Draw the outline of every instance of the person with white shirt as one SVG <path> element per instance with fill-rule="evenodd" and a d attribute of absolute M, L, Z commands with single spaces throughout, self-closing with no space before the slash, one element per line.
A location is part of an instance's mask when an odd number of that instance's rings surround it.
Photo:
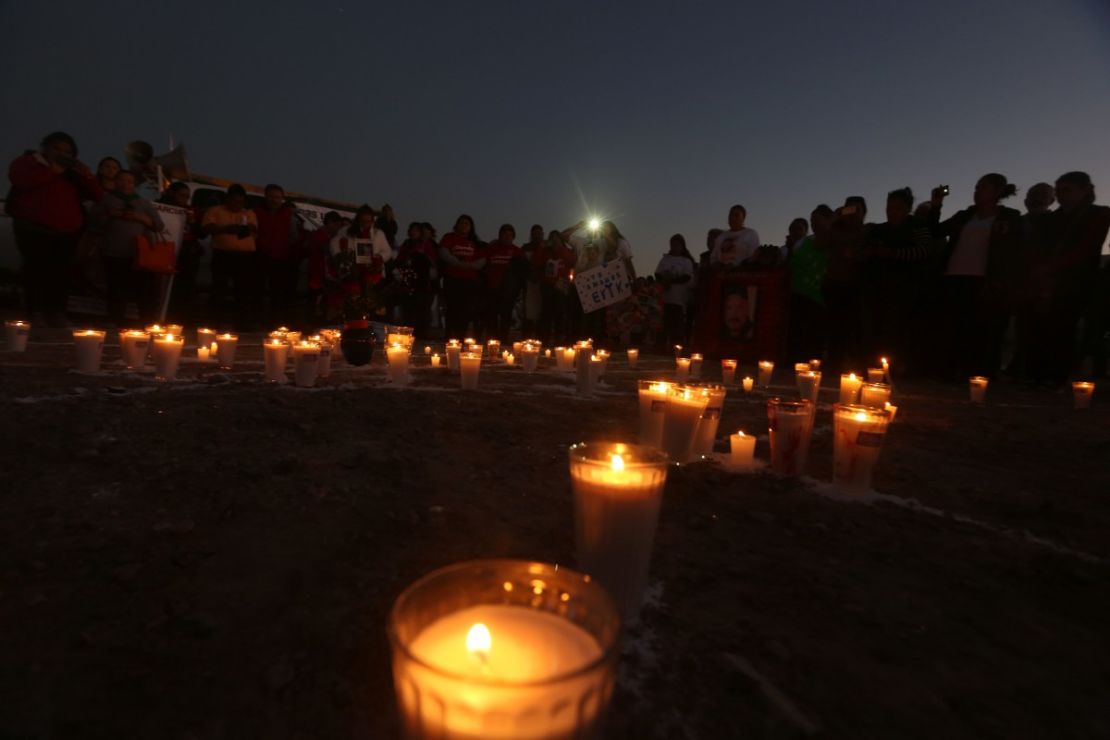
<path fill-rule="evenodd" d="M 717 237 L 710 258 L 711 264 L 729 267 L 737 267 L 755 255 L 760 246 L 760 239 L 758 234 L 755 230 L 745 226 L 746 216 L 746 209 L 740 204 L 731 207 L 728 216 L 729 230 L 722 233 Z"/>
<path fill-rule="evenodd" d="M 942 351 L 935 356 L 943 364 L 938 368 L 943 376 L 953 373 L 961 380 L 970 375 L 994 376 L 1001 367 L 1002 342 L 1013 308 L 1013 299 L 1027 243 L 1027 225 L 1019 211 L 1001 206 L 1000 201 L 1016 194 L 1016 187 L 1001 174 L 989 173 L 978 180 L 974 193 L 974 205 L 941 222 L 940 214 L 947 188 L 934 188 L 929 217 L 934 232 L 948 238 L 949 254 L 943 278 L 944 321 L 938 333 Z"/>
<path fill-rule="evenodd" d="M 685 316 L 690 300 L 695 272 L 693 259 L 689 255 L 684 237 L 680 234 L 674 234 L 670 240 L 670 251 L 662 257 L 655 271 L 655 277 L 664 287 L 663 299 L 664 305 L 664 330 L 668 346 L 685 344 L 686 323 Z"/>

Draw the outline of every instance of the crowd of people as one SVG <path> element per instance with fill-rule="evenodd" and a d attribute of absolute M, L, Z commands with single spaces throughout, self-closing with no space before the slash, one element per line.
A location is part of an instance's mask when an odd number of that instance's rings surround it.
<path fill-rule="evenodd" d="M 279 184 L 266 185 L 262 202 L 252 209 L 245 188 L 232 184 L 221 202 L 196 206 L 188 183 L 174 183 L 161 195 L 164 202 L 186 209 L 186 222 L 178 252 L 169 318 L 248 330 L 265 325 L 323 325 L 358 312 L 412 325 L 417 336 L 470 336 L 509 339 L 512 331 L 557 343 L 591 335 L 602 345 L 625 343 L 658 348 L 695 343 L 710 284 L 725 276 L 757 271 L 778 273 L 789 290 L 788 321 L 782 341 L 788 360 L 824 358 L 831 371 L 863 367 L 880 353 L 896 358 L 902 372 L 946 379 L 1005 373 L 1048 387 L 1064 383 L 1087 357 L 1097 378 L 1105 375 L 1110 309 L 1110 270 L 1099 261 L 1110 224 L 1110 208 L 1095 205 L 1095 187 L 1086 173 L 1074 171 L 1025 191 L 1025 213 L 1002 204 L 1018 191 L 1001 173 L 986 174 L 977 181 L 971 206 L 946 214 L 947 186 L 935 189 L 919 204 L 908 187 L 887 194 L 883 221 L 869 222 L 865 198 L 850 195 L 838 209 L 822 204 L 790 223 L 782 246 L 763 245 L 741 204 L 729 209 L 726 229 L 709 229 L 704 250 L 695 260 L 683 235 L 675 233 L 653 272 L 637 276 L 631 245 L 611 220 L 547 231 L 537 223 L 521 241 L 512 223 L 501 224 L 493 240 L 482 240 L 473 218 L 463 213 L 442 237 L 429 222 L 412 221 L 402 233 L 392 208 L 363 205 L 349 217 L 331 210 L 319 229 L 309 230 Z M 128 302 L 137 303 L 141 320 L 151 320 L 160 312 L 165 278 L 134 269 L 137 239 L 163 231 L 158 209 L 136 193 L 136 177 L 109 156 L 93 172 L 80 161 L 73 137 L 57 131 L 11 163 L 7 206 L 21 258 L 27 310 L 46 324 L 65 325 L 65 303 L 73 273 L 103 288 L 110 322 L 125 326 Z M 573 276 L 617 260 L 625 265 L 632 283 L 631 296 L 606 308 L 584 312 Z M 211 253 L 211 292 L 200 301 L 198 274 L 205 250 Z M 738 314 L 737 341 L 749 338 L 755 318 Z M 1013 332 L 1012 352 L 1003 353 L 1007 332 Z"/>

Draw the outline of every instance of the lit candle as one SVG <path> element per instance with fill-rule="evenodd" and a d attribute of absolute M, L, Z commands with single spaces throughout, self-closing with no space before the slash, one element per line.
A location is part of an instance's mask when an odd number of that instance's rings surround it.
<path fill-rule="evenodd" d="M 591 443 L 572 446 L 569 451 L 571 476 L 574 495 L 575 536 L 578 566 L 608 589 L 613 596 L 627 623 L 635 622 L 639 614 L 647 584 L 649 567 L 661 500 L 667 473 L 667 457 L 657 449 L 620 443 Z"/>
<path fill-rule="evenodd" d="M 708 394 L 701 393 L 698 388 L 676 387 L 669 391 L 664 412 L 664 421 L 661 447 L 675 464 L 685 464 L 693 459 L 698 427 L 709 400 Z"/>
<path fill-rule="evenodd" d="M 531 373 L 535 372 L 538 366 L 539 352 L 533 345 L 529 344 L 522 345 L 521 354 L 523 367 L 526 373 Z"/>
<path fill-rule="evenodd" d="M 576 357 L 576 379 L 577 391 L 579 395 L 591 395 L 593 392 L 594 380 L 594 372 L 592 368 L 595 358 L 592 354 L 585 354 L 580 352 Z"/>
<path fill-rule="evenodd" d="M 857 402 L 860 389 L 862 385 L 862 380 L 855 373 L 841 374 L 839 404 L 853 404 Z"/>
<path fill-rule="evenodd" d="M 1073 391 L 1074 408 L 1078 410 L 1091 408 L 1090 407 L 1095 387 L 1095 383 L 1086 381 L 1077 381 L 1072 383 Z"/>
<path fill-rule="evenodd" d="M 605 349 L 598 349 L 595 354 L 600 360 L 601 365 L 600 368 L 600 375 L 604 375 L 607 370 L 607 365 L 611 354 Z"/>
<path fill-rule="evenodd" d="M 501 353 L 501 342 L 496 339 L 490 339 L 487 343 L 487 355 L 491 358 L 495 358 Z"/>
<path fill-rule="evenodd" d="M 890 369 L 888 359 L 885 357 L 881 357 L 880 360 L 882 368 L 884 372 L 884 377 L 883 382 L 890 384 L 892 383 L 890 376 Z"/>
<path fill-rule="evenodd" d="M 482 358 L 480 354 L 471 352 L 460 354 L 460 382 L 462 390 L 473 390 L 477 389 Z"/>
<path fill-rule="evenodd" d="M 26 350 L 31 324 L 28 322 L 20 320 L 7 320 L 5 323 L 6 345 L 8 351 L 13 352 L 23 352 Z"/>
<path fill-rule="evenodd" d="M 280 337 L 272 337 L 263 344 L 264 354 L 265 381 L 273 383 L 283 383 L 287 382 L 286 367 L 289 349 L 289 345 Z"/>
<path fill-rule="evenodd" d="M 885 410 L 858 405 L 838 405 L 834 406 L 833 422 L 834 434 L 834 456 L 833 483 L 841 490 L 853 492 L 865 492 L 870 489 L 873 469 L 878 459 L 889 421 L 889 415 Z"/>
<path fill-rule="evenodd" d="M 142 368 L 145 364 L 147 354 L 150 347 L 150 336 L 147 332 L 139 330 L 124 330 L 119 332 L 119 341 L 122 360 L 128 369 Z"/>
<path fill-rule="evenodd" d="M 403 737 L 448 740 L 545 740 L 598 737 L 614 682 L 620 619 L 614 602 L 599 582 L 567 568 L 523 561 L 500 560 L 463 563 L 442 569 L 420 579 L 399 596 L 390 614 L 389 635 L 393 650 L 393 670 Z"/>
<path fill-rule="evenodd" d="M 318 377 L 325 378 L 330 376 L 331 363 L 333 354 L 333 344 L 325 338 L 323 334 L 319 333 L 308 338 L 309 342 L 319 345 L 320 351 L 320 356 L 318 366 Z"/>
<path fill-rule="evenodd" d="M 388 376 L 389 382 L 399 385 L 405 385 L 409 383 L 409 367 L 410 351 L 404 344 L 398 343 L 387 347 Z"/>
<path fill-rule="evenodd" d="M 515 366 L 515 356 L 510 352 L 505 358 L 506 365 L 511 366 Z"/>
<path fill-rule="evenodd" d="M 447 363 L 448 370 L 455 370 L 459 369 L 459 359 L 462 348 L 458 340 L 452 339 L 447 342 L 445 347 L 445 351 Z"/>
<path fill-rule="evenodd" d="M 802 362 L 800 363 L 795 363 L 794 367 L 796 375 L 801 374 L 799 373 L 810 372 L 811 368 L 808 362 Z"/>
<path fill-rule="evenodd" d="M 882 383 L 885 379 L 885 373 L 884 369 L 880 367 L 881 368 L 868 368 L 867 373 L 867 378 L 869 383 Z"/>
<path fill-rule="evenodd" d="M 754 387 L 754 379 L 749 376 L 745 376 L 742 380 L 742 385 L 743 389 L 746 393 L 750 393 Z"/>
<path fill-rule="evenodd" d="M 756 437 L 747 435 L 742 431 L 738 431 L 737 433 L 730 435 L 730 461 L 733 467 L 745 471 L 750 471 L 754 466 L 754 453 L 756 442 Z"/>
<path fill-rule="evenodd" d="M 815 405 L 807 399 L 792 401 L 773 397 L 768 402 L 769 436 L 771 455 L 771 467 L 776 472 L 788 475 L 800 475 L 804 469 L 807 458 L 812 433 Z"/>
<path fill-rule="evenodd" d="M 290 330 L 285 333 L 285 338 L 287 342 L 291 347 L 301 343 L 302 333 L 298 331 L 294 331 Z"/>
<path fill-rule="evenodd" d="M 627 364 L 630 369 L 635 369 L 637 365 L 639 356 L 639 348 L 629 348 L 627 351 Z"/>
<path fill-rule="evenodd" d="M 577 350 L 574 348 L 565 348 L 563 352 L 563 360 L 564 360 L 562 369 L 567 372 L 570 372 L 574 370 L 575 362 L 577 355 Z"/>
<path fill-rule="evenodd" d="M 473 354 L 481 355 L 483 351 L 482 346 L 477 344 L 476 340 L 472 338 L 464 338 L 463 343 L 465 352 Z"/>
<path fill-rule="evenodd" d="M 893 405 L 889 401 L 884 404 L 884 410 L 888 413 L 889 417 L 889 422 L 893 422 L 895 418 L 898 408 L 897 406 Z"/>
<path fill-rule="evenodd" d="M 676 367 L 675 380 L 681 382 L 689 379 L 692 360 L 689 358 L 680 357 L 676 359 Z"/>
<path fill-rule="evenodd" d="M 197 357 L 198 361 L 203 362 L 209 362 L 210 354 L 210 348 L 207 346 L 198 346 L 197 349 Z"/>
<path fill-rule="evenodd" d="M 208 346 L 216 340 L 217 332 L 210 328 L 198 328 L 196 331 L 196 342 L 198 346 Z"/>
<path fill-rule="evenodd" d="M 738 361 L 734 359 L 721 359 L 722 385 L 730 385 L 734 383 L 738 365 Z"/>
<path fill-rule="evenodd" d="M 703 361 L 703 356 L 699 353 L 693 353 L 690 357 L 690 365 L 689 367 L 690 377 L 695 378 L 700 378 L 701 376 Z"/>
<path fill-rule="evenodd" d="M 520 355 L 522 351 L 524 345 L 524 341 L 516 341 L 511 344 L 512 350 L 513 355 Z"/>
<path fill-rule="evenodd" d="M 809 360 L 808 364 L 810 369 L 816 371 L 820 370 L 822 365 L 822 360 L 814 358 Z"/>
<path fill-rule="evenodd" d="M 214 341 L 211 344 L 209 348 L 209 355 L 210 359 L 215 358 L 218 354 L 218 343 Z"/>
<path fill-rule="evenodd" d="M 760 361 L 758 364 L 758 380 L 760 386 L 766 388 L 770 386 L 774 368 L 774 362 L 770 361 Z"/>
<path fill-rule="evenodd" d="M 432 347 L 429 345 L 425 345 L 424 350 L 424 354 L 427 355 L 431 355 L 432 353 Z"/>
<path fill-rule="evenodd" d="M 431 367 L 440 367 L 441 363 L 441 359 L 440 354 L 436 353 L 431 356 Z"/>
<path fill-rule="evenodd" d="M 682 345 L 675 344 L 674 347 L 674 354 L 676 359 L 682 356 L 684 349 Z"/>
<path fill-rule="evenodd" d="M 639 380 L 638 385 L 638 396 L 640 416 L 640 441 L 642 445 L 657 448 L 662 447 L 662 438 L 668 392 L 674 385 L 673 383 L 647 380 Z"/>
<path fill-rule="evenodd" d="M 890 400 L 891 394 L 891 387 L 883 383 L 866 383 L 861 386 L 859 400 L 859 405 L 880 409 Z"/>
<path fill-rule="evenodd" d="M 168 334 L 172 334 L 179 336 L 183 334 L 183 326 L 172 324 L 164 325 L 155 324 L 145 327 L 145 331 L 153 337 Z"/>
<path fill-rule="evenodd" d="M 544 356 L 549 359 L 552 357 L 552 350 L 549 348 L 544 350 Z"/>
<path fill-rule="evenodd" d="M 234 364 L 238 339 L 238 336 L 228 333 L 217 335 L 217 353 L 219 365 L 222 369 L 231 369 Z"/>
<path fill-rule="evenodd" d="M 708 385 L 700 387 L 699 392 L 707 396 L 707 404 L 699 423 L 693 454 L 703 456 L 712 455 L 714 445 L 727 391 L 723 386 L 713 385 Z"/>
<path fill-rule="evenodd" d="M 414 329 L 410 327 L 388 325 L 386 330 L 387 334 L 386 341 L 387 346 L 399 345 L 405 348 L 411 354 L 414 341 Z"/>
<path fill-rule="evenodd" d="M 77 372 L 90 374 L 99 372 L 105 335 L 104 331 L 86 329 L 73 331 L 72 335 L 76 352 L 76 368 Z"/>
<path fill-rule="evenodd" d="M 167 334 L 153 340 L 152 355 L 155 368 L 155 379 L 165 381 L 175 380 L 185 339 L 179 335 Z"/>
<path fill-rule="evenodd" d="M 305 341 L 293 345 L 294 377 L 295 385 L 299 387 L 311 387 L 315 386 L 318 375 L 320 348 L 317 344 Z"/>
<path fill-rule="evenodd" d="M 819 395 L 822 373 L 808 370 L 797 374 L 796 379 L 800 397 L 816 403 Z"/>

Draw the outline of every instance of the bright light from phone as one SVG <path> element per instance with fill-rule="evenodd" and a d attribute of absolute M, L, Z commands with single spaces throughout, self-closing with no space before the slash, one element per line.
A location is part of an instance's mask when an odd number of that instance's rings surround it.
<path fill-rule="evenodd" d="M 593 217 L 588 220 L 588 227 L 589 231 L 595 232 L 599 230 L 601 225 L 600 219 Z"/>

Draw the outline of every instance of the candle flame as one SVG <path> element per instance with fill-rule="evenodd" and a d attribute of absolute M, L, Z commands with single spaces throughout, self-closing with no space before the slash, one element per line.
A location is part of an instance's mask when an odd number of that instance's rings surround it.
<path fill-rule="evenodd" d="M 611 457 L 611 467 L 614 472 L 622 472 L 625 468 L 625 464 L 622 456 L 618 454 L 613 454 Z"/>
<path fill-rule="evenodd" d="M 741 430 L 740 429 L 737 433 L 739 437 L 744 437 L 746 436 L 744 432 Z"/>
<path fill-rule="evenodd" d="M 855 418 L 858 421 L 863 422 L 868 420 L 868 415 L 864 412 L 860 412 L 856 413 Z"/>
<path fill-rule="evenodd" d="M 475 623 L 468 632 L 466 640 L 467 649 L 470 654 L 479 658 L 484 662 L 487 658 L 492 645 L 492 640 L 491 635 L 487 627 L 482 623 Z"/>
<path fill-rule="evenodd" d="M 882 357 L 881 359 L 881 363 L 884 368 L 885 369 L 888 365 L 888 361 L 886 357 Z"/>
<path fill-rule="evenodd" d="M 855 373 L 850 373 L 849 375 L 849 379 L 855 381 L 853 380 L 857 380 L 857 377 Z"/>

